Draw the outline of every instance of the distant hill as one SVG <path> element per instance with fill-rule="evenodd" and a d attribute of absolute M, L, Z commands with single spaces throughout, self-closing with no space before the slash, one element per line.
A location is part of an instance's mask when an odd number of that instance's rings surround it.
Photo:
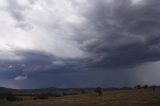
<path fill-rule="evenodd" d="M 3 93 L 10 93 L 8 92 L 17 93 L 23 93 L 21 94 L 25 93 L 23 94 L 38 93 L 44 93 L 53 92 L 51 93 L 58 92 L 80 92 L 84 89 L 87 91 L 93 91 L 96 89 L 94 88 L 61 88 L 51 87 L 45 88 L 31 89 L 14 89 L 10 88 L 0 87 L 0 91 L 1 95 Z M 120 90 L 133 89 L 128 87 L 123 87 L 121 88 L 103 88 L 104 91 L 118 90 L 119 89 Z M 155 86 L 156 88 L 160 88 L 160 86 Z"/>
<path fill-rule="evenodd" d="M 51 87 L 45 88 L 31 89 L 14 89 L 2 87 L 0 87 L 0 93 L 9 93 L 10 92 L 14 93 L 18 94 L 16 93 L 21 94 L 22 93 L 23 94 L 38 93 L 48 93 L 49 92 L 54 93 L 57 92 L 55 93 L 60 92 L 81 92 L 82 90 L 83 89 L 90 91 L 93 91 L 94 89 L 95 88 L 61 88 Z"/>
<path fill-rule="evenodd" d="M 13 92 L 17 92 L 19 90 L 9 88 L 1 87 L 0 88 L 0 93 L 4 93 Z"/>
<path fill-rule="evenodd" d="M 13 93 L 35 93 L 48 92 L 54 92 L 61 91 L 63 90 L 58 88 L 52 87 L 46 88 L 32 89 L 14 89 L 10 88 L 0 87 L 0 92 L 1 94 L 6 93 L 12 92 Z"/>

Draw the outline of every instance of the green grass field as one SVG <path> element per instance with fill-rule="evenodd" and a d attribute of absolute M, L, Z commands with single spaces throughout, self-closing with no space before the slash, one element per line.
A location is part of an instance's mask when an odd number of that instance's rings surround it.
<path fill-rule="evenodd" d="M 49 99 L 45 100 L 32 100 L 28 97 L 25 97 L 23 101 L 10 102 L 6 101 L 0 101 L 0 106 L 160 106 L 160 90 L 156 90 L 154 93 L 151 89 L 141 89 L 139 90 L 125 90 L 109 91 L 105 91 L 102 96 L 98 96 L 94 93 L 90 94 L 88 94 L 72 95 L 60 97 L 50 97 Z"/>

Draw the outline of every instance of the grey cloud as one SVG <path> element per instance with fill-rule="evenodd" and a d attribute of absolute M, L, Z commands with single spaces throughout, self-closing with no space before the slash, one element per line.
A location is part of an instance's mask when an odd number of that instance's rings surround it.
<path fill-rule="evenodd" d="M 14 0 L 7 0 L 7 5 L 6 10 L 16 22 L 16 25 L 14 26 L 27 30 L 32 28 L 32 26 L 28 23 L 27 23 L 25 19 L 26 17 L 25 11 L 28 9 L 30 9 L 30 6 L 36 2 L 31 1 L 33 0 L 28 0 L 29 4 L 23 5 L 18 2 L 20 1 Z"/>
<path fill-rule="evenodd" d="M 55 57 L 49 54 L 43 52 L 33 51 L 17 51 L 15 54 L 20 56 L 24 58 L 18 61 L 16 60 L 1 60 L 0 63 L 1 72 L 5 71 L 10 72 L 10 71 L 14 71 L 14 72 L 19 74 L 19 76 L 22 75 L 31 75 L 33 73 L 40 73 L 44 71 L 45 72 L 51 72 L 49 71 L 56 72 L 67 72 L 78 71 L 84 68 L 86 64 L 83 63 L 86 63 L 86 60 L 80 59 L 64 59 Z"/>
<path fill-rule="evenodd" d="M 78 4 L 74 0 L 74 4 L 78 6 L 82 10 L 79 10 L 79 15 L 85 19 L 85 23 L 81 26 L 67 25 L 74 35 L 75 35 L 73 40 L 77 39 L 75 40 L 81 45 L 81 49 L 89 53 L 90 57 L 85 59 L 83 58 L 85 62 L 83 67 L 91 66 L 96 67 L 94 66 L 101 67 L 118 67 L 138 64 L 143 63 L 147 61 L 155 61 L 159 60 L 159 55 L 160 51 L 159 48 L 160 44 L 159 43 L 160 39 L 159 32 L 160 23 L 159 18 L 160 18 L 159 11 L 159 6 L 160 2 L 155 0 L 150 1 L 148 0 L 142 0 L 146 2 L 140 5 L 131 3 L 131 0 L 114 0 L 108 3 L 106 0 L 98 1 L 95 0 L 91 2 L 87 1 L 87 5 Z M 64 59 L 60 59 L 53 61 L 56 58 L 49 58 L 53 56 L 44 55 L 44 57 L 40 55 L 36 54 L 26 53 L 28 52 L 22 54 L 26 57 L 26 63 L 28 60 L 28 64 L 33 64 L 35 63 L 40 65 L 45 64 L 49 64 L 62 66 L 65 64 L 66 66 L 70 63 Z M 17 1 L 11 1 L 9 7 L 14 17 L 18 20 L 23 20 L 22 11 L 29 7 L 19 5 Z M 70 64 L 74 64 L 80 59 L 73 59 L 73 62 Z M 20 16 L 19 19 L 16 15 L 17 12 Z M 52 28 L 49 27 L 49 30 L 52 30 Z M 52 31 L 49 32 L 52 33 Z"/>
<path fill-rule="evenodd" d="M 23 21 L 24 19 L 23 14 L 22 16 L 23 11 L 27 8 L 23 6 L 22 6 L 15 0 L 8 0 L 8 10 L 13 17 L 18 21 Z"/>
<path fill-rule="evenodd" d="M 23 35 L 22 39 L 18 39 L 22 35 L 17 32 L 13 35 L 20 35 L 14 38 L 15 42 L 21 42 L 16 44 L 16 47 L 11 50 L 12 54 L 4 55 L 8 52 L 5 51 L 6 47 L 2 48 L 3 53 L 4 57 L 11 56 L 8 58 L 17 57 L 16 59 L 10 59 L 4 58 L 0 59 L 0 74 L 2 79 L 12 79 L 14 83 L 16 83 L 14 79 L 18 78 L 18 80 L 23 79 L 27 81 L 25 86 L 39 86 L 45 85 L 46 86 L 54 84 L 58 86 L 76 86 L 85 85 L 83 86 L 92 85 L 97 86 L 99 83 L 104 86 L 109 85 L 130 85 L 130 79 L 133 78 L 132 81 L 137 78 L 129 77 L 130 73 L 134 73 L 134 71 L 124 70 L 123 71 L 119 68 L 126 68 L 132 66 L 140 65 L 149 61 L 160 61 L 160 34 L 159 30 L 160 24 L 159 17 L 160 19 L 160 13 L 159 9 L 160 1 L 156 0 L 141 0 L 145 2 L 141 4 L 134 4 L 129 0 L 91 0 L 93 1 L 85 0 L 84 2 L 72 0 L 73 5 L 70 4 L 71 7 L 65 7 L 65 11 L 58 8 L 60 7 L 52 8 L 55 3 L 46 0 L 46 5 L 42 8 L 42 12 L 35 9 L 32 14 L 32 7 L 29 13 L 33 15 L 36 14 L 37 16 L 30 19 L 29 22 L 33 23 L 36 27 L 33 31 L 27 30 L 28 33 Z M 25 19 L 24 11 L 30 7 L 29 5 L 25 6 L 20 4 L 16 1 L 8 1 L 8 11 L 17 22 L 17 26 L 21 28 L 26 28 L 29 24 Z M 28 37 L 30 42 L 23 44 L 24 48 L 17 49 L 23 42 L 21 41 Z M 56 3 L 60 6 L 68 5 L 66 1 Z M 40 0 L 35 1 L 31 0 L 30 5 L 41 2 Z M 36 83 L 42 80 L 42 85 Z M 55 10 L 59 10 L 56 15 Z M 78 21 L 81 17 L 83 21 Z M 48 5 L 49 8 L 43 8 Z M 44 14 L 41 20 L 41 17 L 42 13 Z M 71 11 L 75 8 L 76 11 Z M 41 7 L 41 4 L 37 5 Z M 12 39 L 6 40 L 11 41 Z M 33 43 L 33 45 L 29 44 Z"/>
<path fill-rule="evenodd" d="M 141 5 L 135 4 L 128 0 L 114 0 L 109 4 L 107 4 L 104 0 L 102 1 L 97 1 L 93 2 L 92 7 L 88 12 L 87 10 L 85 14 L 87 21 L 88 19 L 88 25 L 89 26 L 85 27 L 91 34 L 95 34 L 96 35 L 89 38 L 94 40 L 91 42 L 88 40 L 81 38 L 83 39 L 83 43 L 82 44 L 85 50 L 91 53 L 93 56 L 92 61 L 93 59 L 93 66 L 106 67 L 122 67 L 130 65 L 140 64 L 149 61 L 156 61 L 160 59 L 160 48 L 159 50 L 160 34 L 159 29 L 160 25 L 159 16 L 160 18 L 159 6 L 160 2 L 156 0 L 143 0 L 146 2 L 145 3 Z"/>
<path fill-rule="evenodd" d="M 150 1 L 148 0 L 141 0 L 145 3 L 140 5 L 138 4 L 134 4 L 129 0 L 113 0 L 109 2 L 105 0 L 100 1 L 94 0 L 91 2 L 86 0 L 87 5 L 83 5 L 75 1 L 71 1 L 78 6 L 79 10 L 79 16 L 83 17 L 86 21 L 82 25 L 76 26 L 78 25 L 72 25 L 66 24 L 70 28 L 66 28 L 73 33 L 74 37 L 69 39 L 78 41 L 81 47 L 81 51 L 82 50 L 88 53 L 90 57 L 83 58 L 85 62 L 83 67 L 91 66 L 96 67 L 94 66 L 101 67 L 118 67 L 138 64 L 143 63 L 147 61 L 155 61 L 159 60 L 159 55 L 160 51 L 159 48 L 160 44 L 159 43 L 160 39 L 159 32 L 160 23 L 159 18 L 160 18 L 159 11 L 159 6 L 160 2 L 155 0 Z M 28 64 L 33 64 L 35 63 L 40 65 L 45 64 L 49 64 L 62 66 L 65 64 L 66 66 L 72 64 L 77 64 L 76 62 L 77 60 L 79 64 L 79 59 L 73 59 L 73 62 L 69 64 L 69 62 L 64 59 L 60 59 L 53 61 L 56 58 L 49 58 L 53 56 L 44 55 L 44 57 L 40 55 L 36 54 L 26 53 L 28 52 L 22 54 L 26 57 L 26 63 L 28 60 Z M 25 9 L 30 6 L 22 6 L 16 1 L 8 1 L 9 5 L 8 7 L 11 13 L 16 20 L 23 21 L 24 19 L 22 13 Z M 49 34 L 55 31 L 54 29 L 63 27 L 63 25 L 59 25 L 61 26 L 55 27 L 52 31 L 52 27 L 46 28 L 49 30 Z M 24 22 L 23 25 L 18 25 L 21 27 L 27 26 Z M 31 1 L 30 3 L 32 4 L 36 3 Z M 71 36 L 67 32 L 66 35 Z M 60 34 L 63 35 L 65 34 Z"/>

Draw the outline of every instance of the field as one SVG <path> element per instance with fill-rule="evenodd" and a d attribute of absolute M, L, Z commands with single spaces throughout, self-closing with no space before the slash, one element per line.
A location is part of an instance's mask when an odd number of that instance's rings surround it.
<path fill-rule="evenodd" d="M 9 101 L 1 100 L 0 102 L 0 106 L 160 106 L 160 90 L 158 89 L 157 89 L 154 91 L 151 90 L 153 89 L 143 89 L 137 90 L 134 89 L 130 90 L 123 90 L 107 91 L 103 92 L 103 96 L 99 96 L 95 93 L 83 94 L 75 95 L 71 95 L 60 97 L 49 97 L 49 99 L 43 100 L 31 100 L 30 97 L 23 97 L 24 99 L 23 101 L 7 102 Z"/>

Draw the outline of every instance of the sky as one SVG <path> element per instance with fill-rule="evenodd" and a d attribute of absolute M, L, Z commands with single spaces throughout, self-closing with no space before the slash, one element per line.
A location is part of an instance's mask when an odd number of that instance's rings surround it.
<path fill-rule="evenodd" d="M 160 85 L 160 40 L 160 10 L 160 0 L 0 0 L 0 77 L 0 86 L 20 89 L 23 88 L 38 88 L 53 87 L 66 88 L 89 87 L 95 87 L 99 86 L 104 87 L 113 87 L 134 86 L 138 84 Z"/>

